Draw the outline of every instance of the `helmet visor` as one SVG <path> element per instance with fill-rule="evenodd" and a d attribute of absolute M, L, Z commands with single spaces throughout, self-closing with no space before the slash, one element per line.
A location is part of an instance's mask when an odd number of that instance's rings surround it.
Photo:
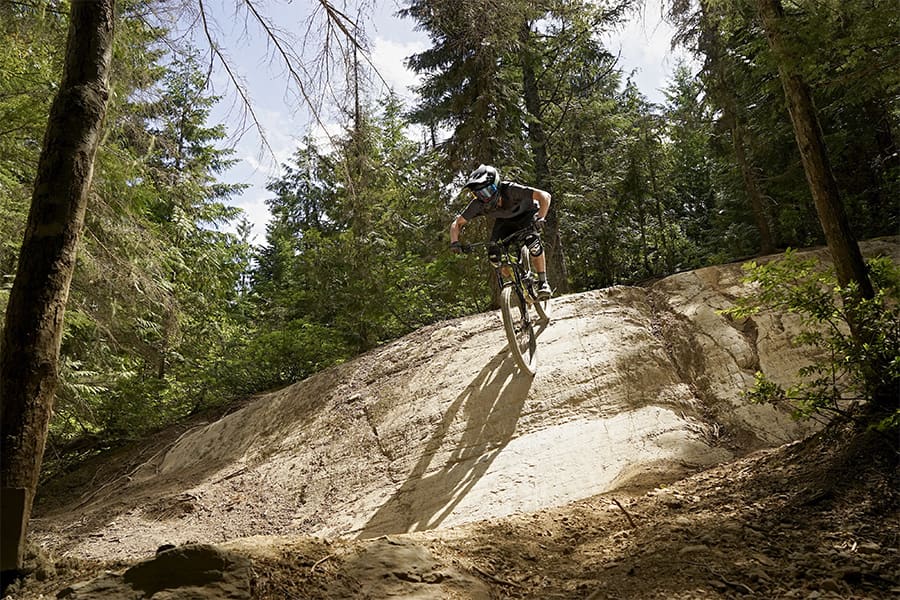
<path fill-rule="evenodd" d="M 472 195 L 477 199 L 482 202 L 487 202 L 497 193 L 498 187 L 496 184 L 490 184 L 486 186 L 475 190 L 471 190 Z"/>

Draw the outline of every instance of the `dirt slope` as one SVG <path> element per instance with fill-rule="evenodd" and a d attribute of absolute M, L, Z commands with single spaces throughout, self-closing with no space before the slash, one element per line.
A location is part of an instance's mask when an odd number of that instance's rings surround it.
<path fill-rule="evenodd" d="M 599 572 L 575 585 L 571 576 L 553 593 L 582 598 L 599 589 L 600 574 L 626 568 L 616 556 L 637 528 L 661 519 L 643 533 L 665 535 L 674 546 L 653 545 L 661 560 L 679 554 L 702 566 L 712 551 L 692 510 L 704 497 L 710 520 L 734 513 L 732 537 L 737 547 L 747 524 L 772 499 L 751 494 L 733 499 L 761 506 L 731 506 L 722 489 L 747 479 L 767 453 L 735 464 L 734 458 L 802 438 L 810 431 L 770 407 L 746 405 L 740 396 L 759 368 L 785 383 L 813 357 L 789 343 L 798 325 L 792 315 L 764 315 L 738 324 L 716 313 L 745 291 L 738 264 L 674 275 L 647 288 L 620 287 L 561 298 L 554 303 L 552 323 L 540 334 L 540 370 L 534 379 L 519 376 L 506 350 L 498 315 L 493 313 L 434 325 L 283 390 L 261 396 L 238 411 L 156 443 L 151 453 L 129 455 L 71 479 L 88 483 L 65 498 L 45 496 L 34 524 L 34 538 L 53 556 L 106 561 L 147 559 L 161 544 L 224 543 L 257 557 L 254 595 L 275 598 L 284 555 L 302 567 L 291 578 L 295 585 L 309 580 L 311 597 L 351 597 L 360 581 L 382 581 L 385 570 L 405 573 L 413 597 L 488 597 L 541 587 L 555 553 L 572 554 L 592 531 Z M 686 481 L 704 495 L 659 491 L 688 473 L 730 463 Z M 724 573 L 705 574 L 698 566 L 698 581 L 719 581 L 717 593 L 747 593 Z M 900 261 L 897 240 L 868 242 L 866 254 L 887 253 Z M 678 530 L 671 520 L 679 511 L 692 513 Z M 894 544 L 872 543 L 897 557 Z M 516 554 L 510 567 L 501 564 L 507 554 Z M 831 574 L 843 591 L 846 577 Z M 309 537 L 274 540 L 267 536 L 299 536 Z"/>

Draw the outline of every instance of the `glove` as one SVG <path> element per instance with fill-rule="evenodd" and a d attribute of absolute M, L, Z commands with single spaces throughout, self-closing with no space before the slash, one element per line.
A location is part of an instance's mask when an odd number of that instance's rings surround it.
<path fill-rule="evenodd" d="M 545 219 L 535 215 L 534 219 L 533 224 L 535 231 L 540 232 L 544 229 L 545 223 Z"/>
<path fill-rule="evenodd" d="M 455 242 L 451 242 L 450 247 L 451 251 L 456 254 L 460 254 L 462 251 L 462 247 L 459 241 L 453 241 Z"/>

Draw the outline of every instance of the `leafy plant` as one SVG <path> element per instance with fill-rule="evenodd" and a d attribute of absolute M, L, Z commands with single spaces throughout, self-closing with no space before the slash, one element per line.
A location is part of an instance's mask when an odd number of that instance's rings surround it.
<path fill-rule="evenodd" d="M 735 307 L 722 312 L 736 318 L 747 318 L 765 309 L 779 310 L 797 314 L 801 317 L 803 330 L 796 338 L 796 343 L 820 348 L 827 359 L 800 369 L 798 384 L 785 388 L 758 371 L 755 386 L 746 394 L 753 402 L 792 403 L 797 418 L 830 413 L 846 414 L 862 403 L 878 416 L 880 427 L 890 428 L 900 425 L 900 409 L 897 405 L 897 394 L 900 389 L 900 268 L 887 257 L 868 260 L 869 272 L 877 293 L 870 299 L 862 298 L 855 286 L 839 287 L 832 268 L 824 266 L 817 259 L 802 259 L 789 249 L 781 259 L 764 264 L 753 262 L 745 264 L 745 281 L 754 284 L 755 297 L 739 299 Z"/>

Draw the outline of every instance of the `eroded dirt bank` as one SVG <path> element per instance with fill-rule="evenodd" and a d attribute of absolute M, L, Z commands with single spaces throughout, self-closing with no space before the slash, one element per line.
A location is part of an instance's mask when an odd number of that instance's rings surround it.
<path fill-rule="evenodd" d="M 214 547 L 182 546 L 135 565 L 70 559 L 39 563 L 40 577 L 32 577 L 11 596 L 17 599 L 45 598 L 57 592 L 70 600 L 117 600 L 127 598 L 209 599 L 354 599 L 395 597 L 429 599 L 541 598 L 609 600 L 642 599 L 794 598 L 864 600 L 897 598 L 900 593 L 900 476 L 896 450 L 874 435 L 851 447 L 846 429 L 758 453 L 697 473 L 664 487 L 619 489 L 561 506 L 458 526 L 364 540 L 261 536 L 244 538 Z"/>
<path fill-rule="evenodd" d="M 505 527 L 513 544 L 535 535 L 538 551 L 517 557 L 521 577 L 540 576 L 551 555 L 579 545 L 559 546 L 559 539 L 591 536 L 578 528 L 585 510 L 596 512 L 594 552 L 604 573 L 631 578 L 619 551 L 639 521 L 611 537 L 618 521 L 642 512 L 678 517 L 659 491 L 690 473 L 804 437 L 810 431 L 771 407 L 746 405 L 740 397 L 758 369 L 785 383 L 812 358 L 807 350 L 791 346 L 798 322 L 790 315 L 765 315 L 737 324 L 717 313 L 745 290 L 738 264 L 675 275 L 646 288 L 621 287 L 564 297 L 555 302 L 553 321 L 540 336 L 540 371 L 534 379 L 519 377 L 506 351 L 497 313 L 437 324 L 283 390 L 261 396 L 229 416 L 159 440 L 150 452 L 121 455 L 119 464 L 94 465 L 71 480 L 85 483 L 44 499 L 34 525 L 35 539 L 54 556 L 107 561 L 147 559 L 161 544 L 207 543 L 270 546 L 258 536 L 319 536 L 320 542 L 279 542 L 271 546 L 272 556 L 281 556 L 280 544 L 311 546 L 309 575 L 317 581 L 350 554 L 427 540 L 427 554 L 399 552 L 409 560 L 437 561 L 416 569 L 446 582 L 441 595 L 466 579 L 519 598 L 516 588 L 536 585 L 513 581 L 499 555 L 467 545 L 494 525 L 486 546 L 502 548 Z M 710 551 L 693 501 L 676 501 L 685 511 L 684 535 L 657 522 L 659 558 L 674 553 L 705 565 Z M 730 465 L 717 480 L 715 469 L 688 481 L 714 481 L 709 511 L 742 515 L 732 529 L 735 547 L 745 543 L 744 525 L 757 515 L 749 501 L 751 506 L 728 506 L 725 490 L 764 453 L 742 467 Z M 887 253 L 900 260 L 897 243 L 877 240 L 864 246 L 868 254 Z M 741 593 L 724 572 L 703 581 L 724 580 L 722 593 Z M 489 562 L 466 564 L 460 556 L 474 553 Z M 449 564 L 458 566 L 459 575 L 433 575 Z M 443 534 L 397 534 L 454 527 Z M 682 540 L 680 547 L 662 545 L 663 537 Z M 879 541 L 880 550 L 896 552 L 896 545 Z M 588 597 L 577 585 L 568 597 Z M 460 549 L 440 554 L 459 539 Z M 545 519 L 550 533 L 542 540 Z"/>

